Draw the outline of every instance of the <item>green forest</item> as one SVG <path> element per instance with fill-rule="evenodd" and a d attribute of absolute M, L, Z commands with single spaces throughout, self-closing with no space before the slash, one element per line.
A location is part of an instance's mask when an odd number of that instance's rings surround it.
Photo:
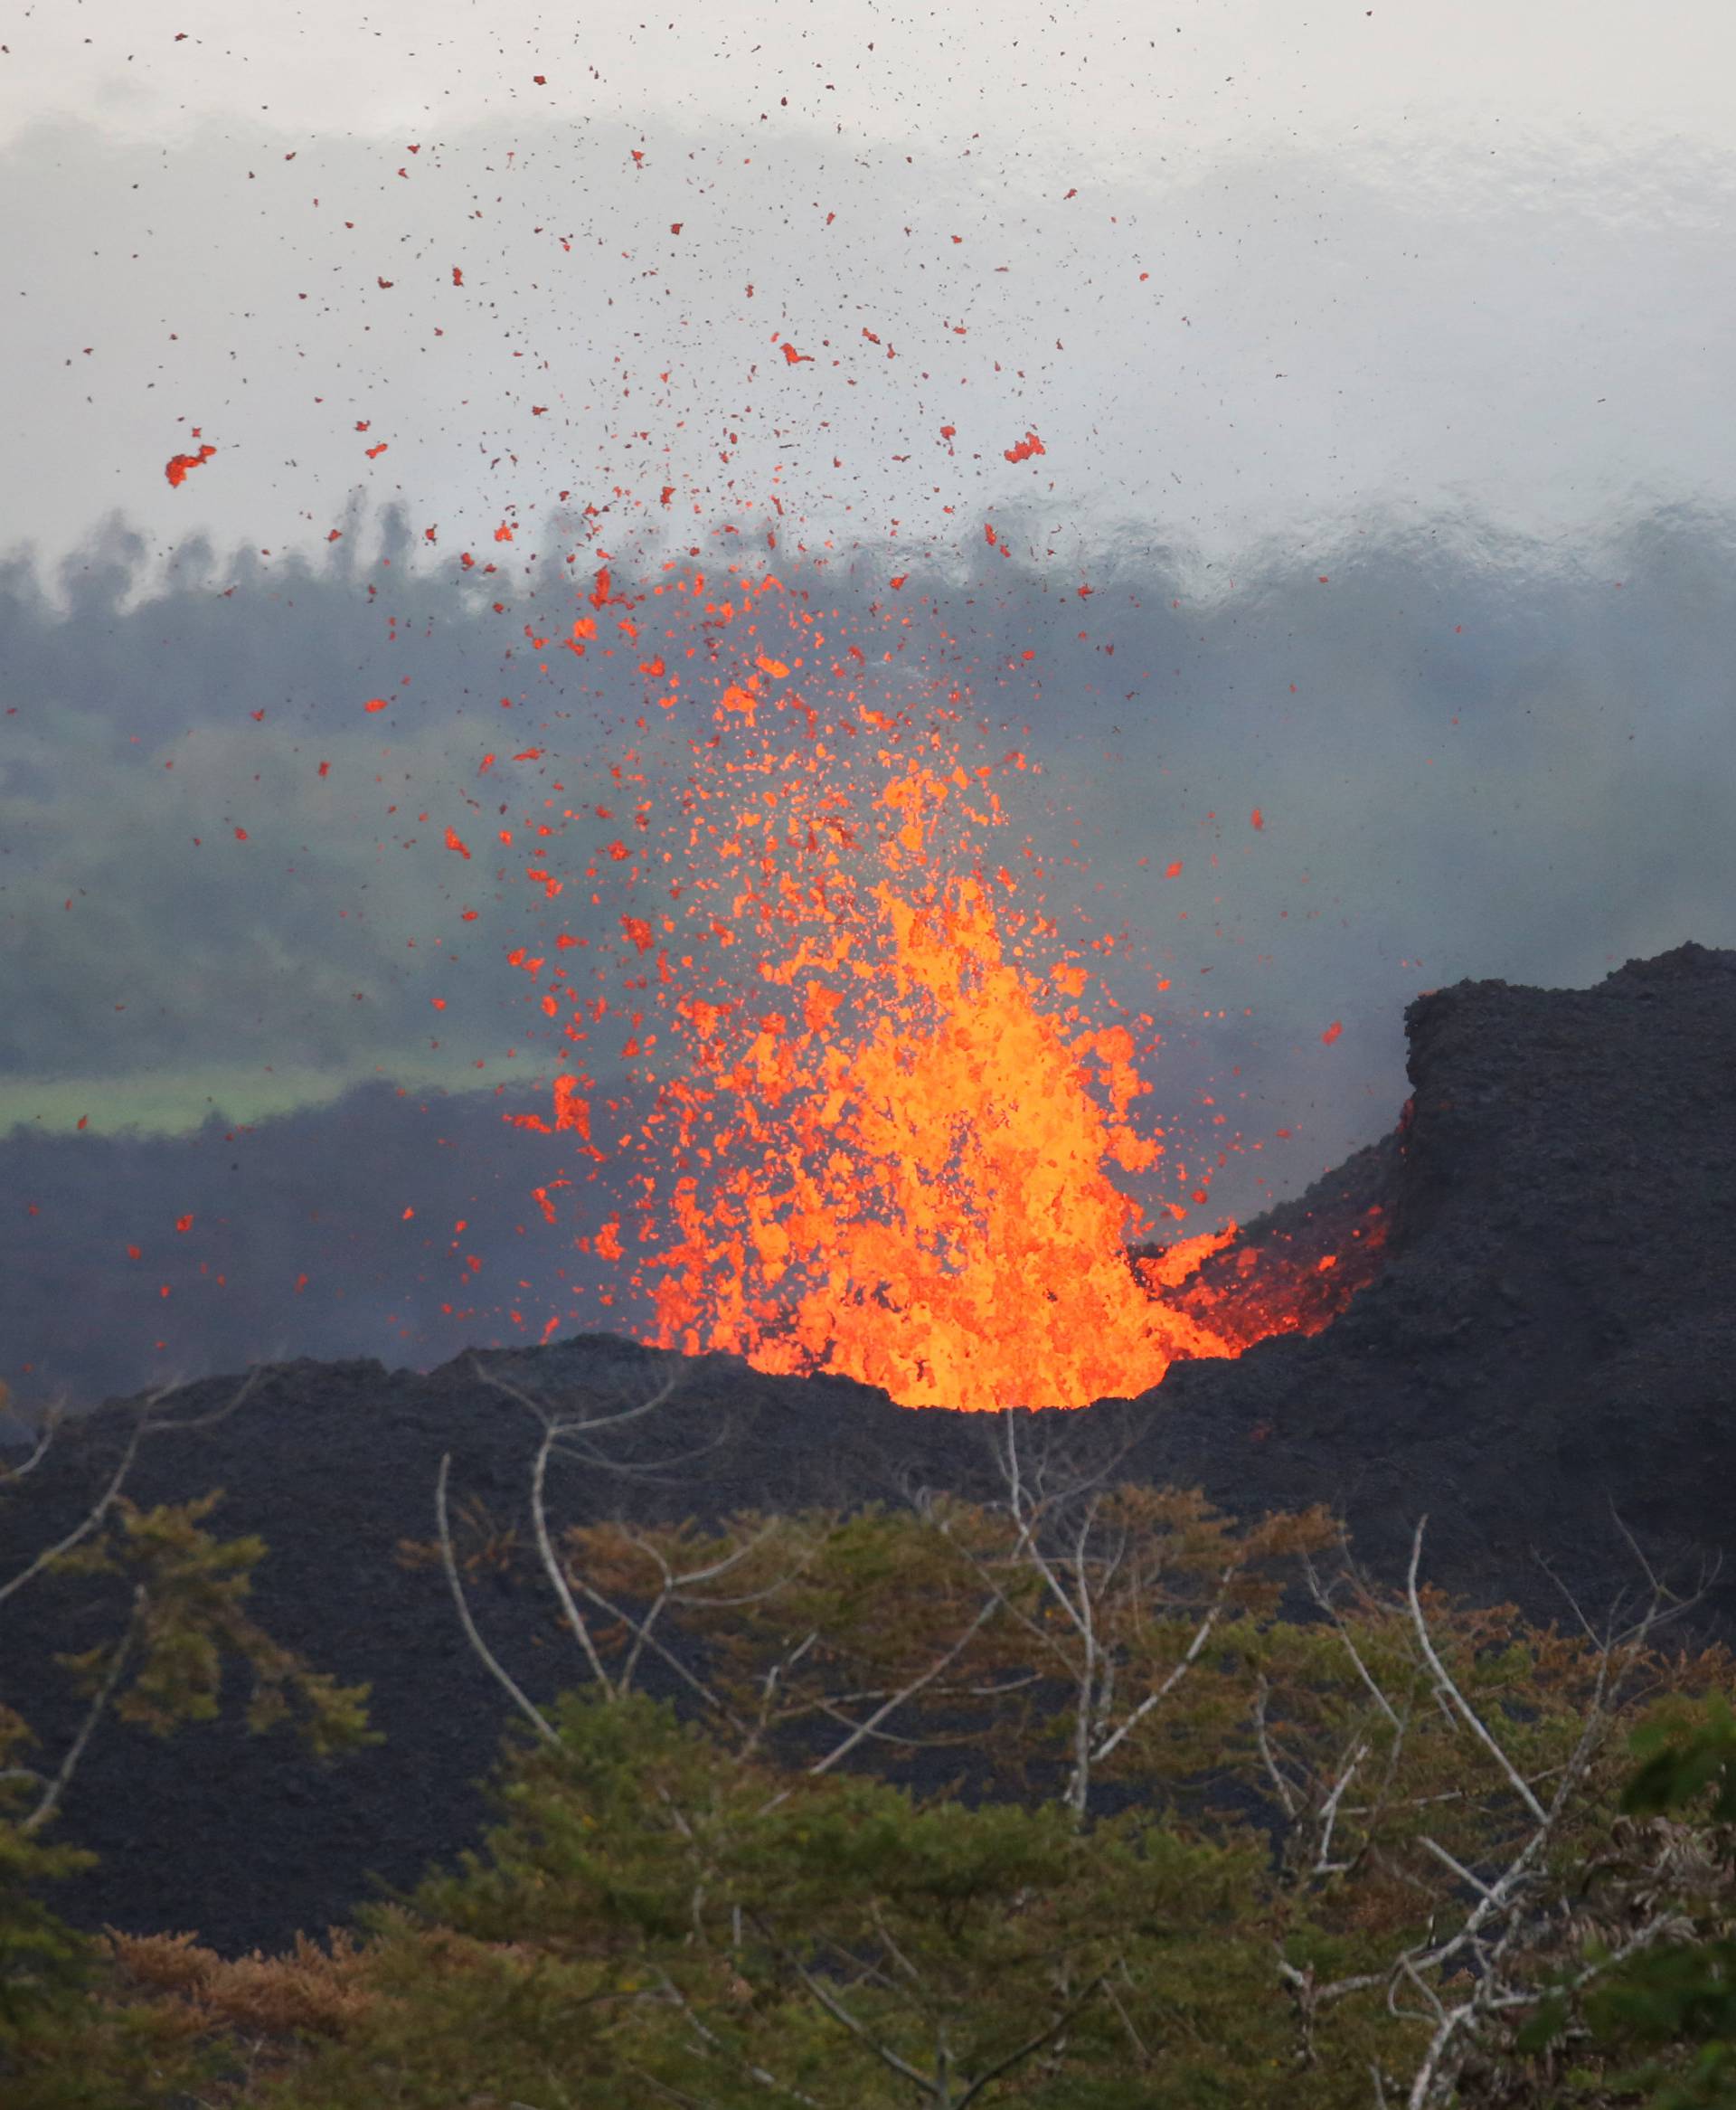
<path fill-rule="evenodd" d="M 1142 1486 L 1000 1421 L 995 1499 L 976 1502 L 917 1490 L 905 1503 L 663 1526 L 559 1522 L 543 1500 L 552 1455 L 608 1461 L 611 1423 L 656 1414 L 656 1397 L 599 1420 L 541 1403 L 521 1521 L 504 1527 L 440 1474 L 437 1537 L 397 1553 L 445 1574 L 453 1613 L 511 1701 L 490 1829 L 477 1850 L 285 1955 L 222 1959 L 186 1935 L 85 1936 L 55 1915 L 54 1879 L 92 1859 L 59 1825 L 67 1784 L 108 1717 L 194 1737 L 241 1679 L 258 1735 L 302 1737 L 334 1764 L 370 1731 L 366 1696 L 271 1641 L 247 1609 L 264 1541 L 209 1531 L 215 1494 L 145 1510 L 125 1492 L 137 1437 L 77 1530 L 7 1559 L 0 1605 L 52 1572 L 130 1589 L 131 1615 L 99 1644 L 57 1661 L 87 1701 L 73 1743 L 52 1751 L 0 1703 L 0 2098 L 9 2110 L 373 2110 L 773 2109 L 1041 2110 L 1438 2110 L 1440 2105 L 1736 2105 L 1736 1661 L 1670 1643 L 1694 1598 L 1652 1570 L 1637 1542 L 1625 1611 L 1599 1622 L 1570 1597 L 1547 1628 L 1431 1588 L 1423 1517 L 1402 1579 L 1376 1582 L 1326 1509 L 1233 1521 L 1188 1490 Z M 508 1561 L 534 1569 L 570 1652 L 561 1689 L 534 1697 L 493 1660 L 468 1608 L 476 1576 Z M 3 1483 L 10 1544 L 29 1536 L 29 1475 L 57 1433 L 52 1417 Z"/>

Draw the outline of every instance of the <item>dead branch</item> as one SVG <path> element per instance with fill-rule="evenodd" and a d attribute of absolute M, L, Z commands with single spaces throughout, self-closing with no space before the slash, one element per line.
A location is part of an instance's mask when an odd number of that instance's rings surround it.
<path fill-rule="evenodd" d="M 656 1974 L 666 1998 L 680 2009 L 697 2036 L 711 2052 L 726 2059 L 732 2058 L 723 2042 L 703 2021 L 689 2001 L 665 1973 L 659 1971 Z M 816 2100 L 793 2086 L 780 2081 L 763 2067 L 748 2061 L 742 2069 L 760 2086 L 809 2106 L 811 2110 L 823 2110 Z"/>
<path fill-rule="evenodd" d="M 471 1613 L 454 1556 L 447 1506 L 447 1485 L 452 1453 L 444 1453 L 437 1484 L 436 1509 L 443 1565 L 465 1632 L 481 1661 L 546 1741 L 559 1742 L 558 1733 L 512 1678 L 484 1642 Z"/>
<path fill-rule="evenodd" d="M 17 1465 L 0 1465 L 0 1486 L 24 1478 L 38 1466 L 45 1455 L 64 1419 L 66 1409 L 64 1398 L 49 1403 L 43 1411 L 34 1446 L 29 1457 Z"/>
<path fill-rule="evenodd" d="M 544 1495 L 546 1463 L 554 1435 L 553 1427 L 549 1427 L 538 1450 L 532 1475 L 532 1509 L 539 1557 L 597 1680 L 606 1696 L 612 1700 L 617 1695 L 588 1624 L 578 1606 L 552 1547 L 548 1529 Z"/>
<path fill-rule="evenodd" d="M 181 1387 L 172 1383 L 147 1393 L 141 1399 L 126 1447 L 104 1490 L 79 1523 L 55 1543 L 41 1550 L 20 1572 L 0 1585 L 1 1605 L 99 1529 L 121 1495 L 145 1435 L 206 1428 L 229 1417 L 251 1396 L 266 1371 L 262 1366 L 250 1371 L 225 1405 L 207 1415 L 183 1420 L 157 1420 L 156 1409 Z M 51 1778 L 32 1768 L 10 1767 L 0 1777 L 27 1777 L 45 1782 L 44 1792 L 34 1808 L 20 1822 L 26 1834 L 40 1830 L 58 1807 L 99 1720 L 112 1698 L 144 1625 L 147 1602 L 144 1585 L 135 1588 L 131 1614 L 105 1677 L 57 1770 Z M 24 1463 L 0 1475 L 0 1485 L 22 1478 L 40 1463 L 64 1419 L 64 1404 L 57 1401 L 47 1409 L 36 1445 Z"/>
<path fill-rule="evenodd" d="M 850 1753 L 863 1739 L 877 1731 L 881 1723 L 930 1683 L 965 1650 L 997 1608 L 997 1600 L 992 1596 L 985 1602 L 965 1632 L 929 1666 L 888 1698 L 835 1748 L 806 1769 L 810 1775 L 817 1775 L 828 1771 Z"/>
<path fill-rule="evenodd" d="M 149 1395 L 136 1419 L 131 1436 L 104 1492 L 77 1526 L 54 1545 L 44 1549 L 23 1570 L 0 1587 L 0 1604 L 5 1603 L 61 1556 L 67 1553 L 100 1527 L 119 1494 L 135 1460 L 151 1408 L 165 1394 Z"/>
<path fill-rule="evenodd" d="M 131 1613 L 107 1674 L 60 1766 L 34 1809 L 20 1821 L 20 1831 L 31 1836 L 47 1821 L 60 1802 L 99 1720 L 111 1698 L 144 1624 L 147 1603 L 146 1587 L 141 1584 L 135 1586 Z"/>
<path fill-rule="evenodd" d="M 1538 1823 L 1547 1822 L 1544 1809 L 1486 1725 L 1467 1700 L 1438 1655 L 1423 1613 L 1416 1584 L 1427 1514 L 1418 1519 L 1407 1577 L 1407 1598 L 1420 1649 L 1436 1679 L 1436 1689 L 1451 1702 L 1473 1734 L 1495 1760 L 1511 1786 Z"/>
<path fill-rule="evenodd" d="M 1667 1591 L 1640 1555 L 1652 1592 L 1647 1610 L 1618 1637 L 1614 1615 L 1600 1642 L 1576 1603 L 1581 1626 L 1597 1647 L 1592 1690 L 1578 1736 L 1565 1762 L 1524 1775 L 1441 1656 L 1422 1605 L 1418 1581 L 1426 1517 L 1416 1527 L 1402 1597 L 1410 1629 L 1445 1717 L 1486 1753 L 1531 1821 L 1528 1830 L 1498 1871 L 1479 1873 L 1437 1839 L 1425 1833 L 1416 1842 L 1470 1895 L 1456 1929 L 1436 1939 L 1433 1915 L 1427 1938 L 1406 1948 L 1380 1973 L 1361 1973 L 1323 1986 L 1280 1957 L 1277 1971 L 1297 2001 L 1304 2059 L 1311 2059 L 1314 2016 L 1322 2004 L 1382 1986 L 1389 2013 L 1429 2028 L 1429 2039 L 1404 2092 L 1405 2110 L 1442 2110 L 1454 2098 L 1466 2064 L 1491 2030 L 1533 2008 L 1542 1993 L 1534 1978 L 1561 1918 L 1560 1905 L 1546 1895 L 1547 1859 L 1624 1703 L 1626 1677 L 1645 1656 L 1656 1628 L 1697 1603 Z M 1641 1948 L 1692 1931 L 1692 1922 L 1663 1911 L 1569 1979 L 1568 1990 L 1577 1992 Z M 1331 1874 L 1344 1866 L 1328 1860 L 1332 1827 L 1352 1775 L 1368 1750 L 1364 1740 L 1348 1755 L 1315 1817 L 1322 1829 L 1310 1875 Z M 1363 1682 L 1402 1739 L 1408 1717 L 1401 1718 L 1359 1655 L 1328 1594 L 1309 1572 L 1316 1600 L 1334 1621 Z M 1263 1682 L 1255 1705 L 1256 1741 L 1280 1802 L 1291 1816 L 1294 1793 L 1279 1770 L 1265 1733 Z M 1442 1976 L 1448 1967 L 1470 1969 L 1475 1983 L 1464 1999 L 1443 1999 Z M 1390 2077 L 1373 2069 L 1376 2104 L 1384 2106 Z M 1455 1790 L 1401 1806 L 1461 1798 L 1470 1791 Z M 1545 1779 L 1552 1783 L 1546 1802 L 1539 1792 Z M 1375 1808 L 1386 1807 L 1384 1783 Z"/>

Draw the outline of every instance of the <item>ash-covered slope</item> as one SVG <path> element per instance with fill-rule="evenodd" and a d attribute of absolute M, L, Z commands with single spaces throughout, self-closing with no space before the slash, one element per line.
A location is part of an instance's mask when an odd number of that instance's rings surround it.
<path fill-rule="evenodd" d="M 1736 1442 L 1736 955 L 1688 945 L 1578 993 L 1470 982 L 1420 1000 L 1409 1012 L 1414 1097 L 1398 1139 L 1356 1159 L 1249 1238 L 1292 1272 L 1383 1223 L 1382 1271 L 1324 1332 L 1265 1340 L 1235 1361 L 1178 1365 L 1156 1392 L 1043 1420 L 1064 1442 L 1127 1444 L 1126 1474 L 1198 1486 L 1228 1509 L 1253 1512 L 1327 1500 L 1348 1518 L 1354 1550 L 1388 1577 L 1400 1572 L 1418 1513 L 1429 1512 L 1428 1576 L 1468 1596 L 1571 1617 L 1539 1553 L 1597 1617 L 1617 1589 L 1643 1580 L 1609 1507 L 1666 1566 L 1724 1550 Z M 88 1753 L 66 1802 L 62 1834 L 100 1852 L 103 1866 L 55 1894 L 79 1924 L 194 1929 L 220 1948 L 283 1944 L 298 1925 L 317 1933 L 368 1894 L 367 1869 L 404 1884 L 474 1838 L 508 1705 L 464 1642 L 441 1575 L 398 1565 L 396 1541 L 430 1537 L 440 1454 L 452 1450 L 454 1510 L 474 1497 L 524 1540 L 526 1471 L 539 1426 L 486 1373 L 570 1406 L 644 1397 L 669 1358 L 594 1335 L 542 1349 L 460 1359 L 425 1377 L 370 1363 L 281 1366 L 236 1415 L 204 1433 L 151 1436 L 129 1487 L 145 1504 L 226 1489 L 212 1528 L 267 1538 L 253 1607 L 267 1629 L 344 1680 L 370 1679 L 385 1746 L 318 1768 L 283 1736 L 248 1739 L 237 1690 L 222 1723 L 161 1743 L 111 1722 Z M 635 1426 L 620 1454 L 669 1469 L 654 1482 L 552 1468 L 550 1506 L 557 1520 L 621 1509 L 663 1516 L 895 1496 L 916 1482 L 987 1491 L 986 1417 L 907 1411 L 846 1380 L 772 1379 L 720 1357 L 693 1366 L 665 1408 Z M 5 1609 L 0 1697 L 41 1729 L 57 1757 L 78 1717 L 48 1659 L 118 1630 L 118 1614 L 68 1616 L 90 1594 L 52 1582 L 25 1590 Z M 111 1403 L 66 1441 L 0 1510 L 0 1580 L 80 1513 L 125 1433 L 126 1409 Z M 578 1679 L 578 1666 L 529 1566 L 476 1586 L 477 1620 L 510 1670 L 537 1695 Z M 1736 1571 L 1710 1594 L 1694 1629 L 1736 1641 Z M 220 1406 L 235 1386 L 211 1379 L 170 1404 L 178 1419 Z"/>
<path fill-rule="evenodd" d="M 1736 953 L 1690 946 L 1622 968 L 1590 991 L 1545 991 L 1493 982 L 1462 984 L 1420 999 L 1407 1012 L 1411 1083 L 1382 1273 L 1325 1333 L 1260 1343 L 1233 1363 L 1184 1365 L 1133 1408 L 1144 1425 L 1131 1461 L 1142 1475 L 1200 1485 L 1226 1506 L 1290 1507 L 1322 1499 L 1343 1509 L 1360 1554 L 1391 1572 L 1404 1556 L 1418 1513 L 1429 1512 L 1430 1574 L 1470 1594 L 1511 1596 L 1538 1614 L 1568 1608 L 1531 1556 L 1534 1547 L 1593 1610 L 1620 1584 L 1644 1581 L 1610 1510 L 1664 1560 L 1722 1556 L 1730 1540 L 1736 1463 Z M 1736 1633 L 1736 1563 L 1708 1596 L 1705 1613 L 1724 1639 Z"/>

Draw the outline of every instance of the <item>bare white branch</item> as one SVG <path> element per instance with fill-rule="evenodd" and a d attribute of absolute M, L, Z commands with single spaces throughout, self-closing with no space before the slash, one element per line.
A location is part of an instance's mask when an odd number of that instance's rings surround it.
<path fill-rule="evenodd" d="M 664 1972 L 656 1974 L 667 1998 L 681 2010 L 696 2034 L 710 2050 L 732 2063 L 737 2062 L 726 2045 L 702 2020 L 691 2003 Z M 760 2085 L 773 2092 L 810 2106 L 812 2110 L 823 2110 L 816 2099 L 793 2086 L 781 2082 L 766 2069 L 750 2062 L 745 2062 L 742 2069 Z"/>
<path fill-rule="evenodd" d="M 454 1556 L 447 1506 L 447 1485 L 452 1455 L 449 1452 L 443 1455 L 437 1488 L 437 1511 L 443 1566 L 466 1634 L 481 1661 L 546 1741 L 559 1742 L 558 1733 L 508 1673 L 480 1636 L 468 1605 Z"/>
<path fill-rule="evenodd" d="M 749 1736 L 748 1726 L 666 1646 L 651 1632 L 649 1624 L 637 1620 L 632 1613 L 609 1600 L 582 1577 L 577 1577 L 578 1586 L 590 1603 L 627 1626 L 711 1708 L 720 1714 L 741 1736 Z"/>
<path fill-rule="evenodd" d="M 895 1711 L 937 1679 L 965 1649 L 997 1609 L 997 1600 L 992 1596 L 981 1606 L 972 1622 L 944 1653 L 884 1702 L 829 1753 L 806 1768 L 814 1776 L 829 1771 Z"/>
<path fill-rule="evenodd" d="M 1081 2011 L 1105 1982 L 1107 1973 L 1095 1977 L 1045 2028 L 976 2076 L 958 2100 L 955 2110 L 967 2110 L 991 2083 L 1023 2061 L 1061 2033 L 1069 2022 Z"/>
<path fill-rule="evenodd" d="M 1548 1821 L 1544 1808 L 1476 1710 L 1471 1708 L 1437 1651 L 1421 1608 L 1417 1582 L 1424 1529 L 1427 1520 L 1426 1513 L 1416 1526 L 1407 1580 L 1407 1596 L 1420 1646 L 1436 1680 L 1437 1690 L 1449 1699 L 1478 1742 L 1492 1755 L 1513 1789 L 1538 1823 Z"/>
<path fill-rule="evenodd" d="M 44 1408 L 34 1447 L 29 1457 L 16 1465 L 0 1465 L 0 1486 L 24 1479 L 40 1464 L 63 1420 L 66 1409 L 64 1400 L 56 1400 Z"/>
<path fill-rule="evenodd" d="M 1269 1691 L 1269 1682 L 1262 1671 L 1257 1679 L 1253 1712 L 1253 1720 L 1256 1743 L 1263 1765 L 1287 1817 L 1293 1820 L 1298 1815 L 1298 1806 L 1294 1791 L 1280 1771 L 1270 1745 L 1267 1724 L 1267 1702 Z"/>
<path fill-rule="evenodd" d="M 141 1583 L 135 1587 L 131 1616 L 118 1644 L 102 1686 L 94 1697 L 73 1742 L 34 1809 L 21 1821 L 20 1829 L 25 1835 L 33 1834 L 47 1821 L 61 1801 L 100 1716 L 107 1709 L 144 1623 L 147 1599 L 146 1586 Z"/>
<path fill-rule="evenodd" d="M 913 2084 L 929 2101 L 939 2101 L 935 2079 L 922 2073 L 879 2039 L 837 1999 L 829 1988 L 788 1951 L 779 1951 L 823 2009 L 867 2048 L 872 2054 L 892 2071 Z"/>
<path fill-rule="evenodd" d="M 1332 1621 L 1363 1685 L 1395 1729 L 1400 1727 L 1400 1717 L 1383 1690 L 1366 1667 L 1345 1623 L 1327 1592 L 1321 1584 L 1311 1559 L 1306 1559 L 1305 1566 L 1311 1594 L 1315 1601 Z"/>
<path fill-rule="evenodd" d="M 532 1500 L 533 1524 L 540 1559 L 599 1685 L 610 1700 L 616 1697 L 615 1688 L 604 1665 L 590 1629 L 570 1589 L 550 1538 L 544 1500 L 544 1486 L 547 1461 L 555 1429 L 548 1427 L 537 1453 L 533 1473 Z"/>
<path fill-rule="evenodd" d="M 1342 1799 L 1357 1768 L 1369 1753 L 1370 1746 L 1363 1741 L 1357 1746 L 1344 1766 L 1321 1811 L 1322 1828 L 1319 1844 L 1311 1874 L 1317 1875 L 1343 1872 L 1350 1863 L 1332 1863 L 1329 1859 L 1332 1840 Z"/>
<path fill-rule="evenodd" d="M 1238 1570 L 1235 1563 L 1222 1572 L 1219 1598 L 1209 1610 L 1187 1648 L 1161 1685 L 1153 1689 L 1121 1726 L 1092 1752 L 1093 1761 L 1105 1759 L 1175 1688 L 1196 1661 L 1227 1602 L 1229 1586 Z"/>
<path fill-rule="evenodd" d="M 116 1500 L 132 1466 L 153 1405 L 163 1395 L 157 1394 L 146 1401 L 136 1419 L 131 1436 L 104 1492 L 79 1524 L 55 1544 L 42 1550 L 24 1569 L 0 1586 L 0 1604 L 21 1591 L 33 1578 L 49 1566 L 57 1557 L 73 1548 L 99 1528 Z"/>

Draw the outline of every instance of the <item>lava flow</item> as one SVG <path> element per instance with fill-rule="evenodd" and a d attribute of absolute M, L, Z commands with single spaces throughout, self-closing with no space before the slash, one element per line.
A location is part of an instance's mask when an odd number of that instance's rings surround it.
<path fill-rule="evenodd" d="M 896 1402 L 972 1409 L 1082 1403 L 1150 1388 L 1176 1358 L 1236 1355 L 1249 1339 L 1246 1314 L 1220 1330 L 1175 1295 L 1203 1260 L 1233 1243 L 1235 1225 L 1180 1239 L 1135 1266 L 1129 1249 L 1150 1226 L 1111 1173 L 1150 1174 L 1167 1150 L 1162 1129 L 1136 1130 L 1133 1103 L 1152 1090 L 1133 1066 L 1150 1013 L 1129 1014 L 1100 981 L 1110 937 L 1071 943 L 1040 891 L 1045 868 L 1029 845 L 997 862 L 993 843 L 1010 823 L 997 787 L 1029 766 L 1017 751 L 988 761 L 943 678 L 925 703 L 912 677 L 829 633 L 840 617 L 771 575 L 679 576 L 628 598 L 601 572 L 591 606 L 633 610 L 656 598 L 740 639 L 732 677 L 720 675 L 703 717 L 657 657 L 641 667 L 659 688 L 646 740 L 611 771 L 633 818 L 583 866 L 593 908 L 620 908 L 615 960 L 568 932 L 542 1011 L 567 1015 L 553 1121 L 600 1163 L 598 1132 L 613 1113 L 618 1146 L 637 1158 L 636 1286 L 650 1294 L 659 1346 L 737 1353 L 769 1372 L 831 1371 L 883 1387 Z M 632 1087 L 606 1099 L 580 1063 L 580 1046 L 618 1019 L 618 1059 Z M 596 979 L 617 982 L 616 998 L 574 988 L 566 952 L 590 945 Z M 608 1258 L 624 1257 L 618 1219 L 579 1243 Z M 552 898 L 561 888 L 542 856 L 526 875 Z M 1258 1333 L 1296 1326 L 1287 1312 L 1269 1311 Z M 576 649 L 598 635 L 590 614 L 574 626 Z"/>

